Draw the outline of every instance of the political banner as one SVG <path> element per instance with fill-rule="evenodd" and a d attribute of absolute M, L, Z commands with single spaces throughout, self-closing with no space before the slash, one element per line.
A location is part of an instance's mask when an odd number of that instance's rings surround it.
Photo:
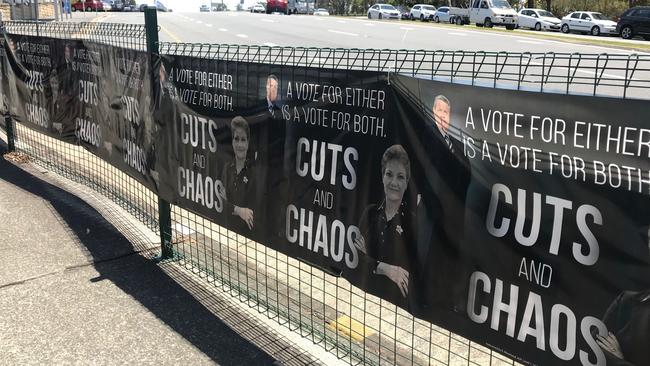
<path fill-rule="evenodd" d="M 644 111 L 647 101 L 547 94 L 466 86 L 395 76 L 391 80 L 402 114 L 403 144 L 412 147 L 406 150 L 424 165 L 422 184 L 430 185 L 431 191 L 424 189 L 422 203 L 435 202 L 425 212 L 442 211 L 442 220 L 433 219 L 434 231 L 441 232 L 429 245 L 431 249 L 451 242 L 464 268 L 462 277 L 451 279 L 465 289 L 455 306 L 467 319 L 451 317 L 436 322 L 496 349 L 524 363 L 544 365 L 555 364 L 595 365 L 650 365 L 647 337 L 650 327 L 650 251 L 648 239 L 650 213 L 647 209 L 650 187 L 650 131 Z M 439 160 L 442 153 L 435 151 L 435 143 L 459 156 L 450 163 Z M 434 320 L 439 310 L 434 307 L 420 315 Z M 418 132 L 427 124 L 434 137 Z M 434 292 L 423 297 L 434 302 L 438 294 Z M 445 203 L 450 192 L 458 200 Z M 451 217 L 464 218 L 458 222 L 450 221 Z"/>
<path fill-rule="evenodd" d="M 166 200 L 269 247 L 316 266 L 419 317 L 503 353 L 526 365 L 650 365 L 650 248 L 649 244 L 650 142 L 646 101 L 539 93 L 454 84 L 388 73 L 304 67 L 162 55 L 150 70 L 147 53 L 83 41 L 9 35 L 5 37 L 0 84 L 7 113 L 26 126 L 60 140 L 78 144 L 148 186 Z"/>
<path fill-rule="evenodd" d="M 167 163 L 160 167 L 162 196 L 250 238 L 348 279 L 353 285 L 389 301 L 420 318 L 433 322 L 529 364 L 617 365 L 620 360 L 637 365 L 648 363 L 642 336 L 649 328 L 647 323 L 630 328 L 640 316 L 647 320 L 650 284 L 649 213 L 643 210 L 650 190 L 650 130 L 644 129 L 643 101 L 543 94 L 465 86 L 379 73 L 306 68 L 164 56 L 161 74 L 161 114 Z M 619 315 L 621 307 L 638 310 L 640 315 Z"/>
<path fill-rule="evenodd" d="M 7 34 L 5 50 L 7 54 L 3 76 L 7 81 L 3 86 L 3 93 L 11 100 L 9 111 L 13 119 L 37 131 L 66 142 L 78 144 L 131 176 L 155 192 L 157 175 L 153 168 L 155 146 L 154 139 L 157 129 L 153 121 L 153 101 L 147 53 L 80 40 L 68 40 Z"/>

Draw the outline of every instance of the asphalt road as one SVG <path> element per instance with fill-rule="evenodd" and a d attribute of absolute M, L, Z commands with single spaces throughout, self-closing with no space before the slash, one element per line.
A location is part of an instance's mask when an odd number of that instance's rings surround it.
<path fill-rule="evenodd" d="M 159 13 L 158 20 L 162 27 L 159 38 L 163 41 L 282 46 L 349 48 L 451 50 L 482 51 L 585 53 L 618 53 L 627 54 L 640 52 L 599 46 L 570 44 L 561 41 L 540 39 L 527 36 L 530 32 L 519 30 L 505 33 L 483 32 L 473 26 L 464 27 L 407 21 L 370 20 L 362 18 L 295 16 L 256 14 L 245 12 L 181 13 Z M 143 13 L 115 13 L 104 14 L 104 21 L 115 22 L 142 23 L 144 19 Z M 642 43 L 646 41 L 627 41 L 611 37 L 599 37 L 603 39 L 624 42 L 637 42 Z M 584 38 L 590 36 L 570 35 L 561 35 L 567 38 Z M 75 14 L 77 21 L 84 14 Z"/>
<path fill-rule="evenodd" d="M 462 59 L 460 73 L 455 74 L 459 59 L 450 53 L 441 59 L 437 56 L 418 64 L 419 70 L 443 70 L 435 76 L 449 77 L 453 74 L 465 78 L 465 82 L 484 81 L 491 85 L 494 73 L 503 72 L 507 87 L 537 90 L 544 79 L 544 91 L 551 92 L 607 95 L 608 96 L 650 99 L 650 54 L 625 49 L 563 42 L 565 38 L 586 38 L 590 36 L 558 34 L 561 39 L 551 40 L 530 37 L 530 31 L 485 32 L 473 26 L 460 26 L 404 21 L 369 20 L 361 17 L 326 17 L 255 14 L 244 12 L 184 13 L 180 12 L 166 13 L 158 12 L 158 22 L 161 27 L 159 34 L 160 41 L 217 44 L 361 49 L 382 49 L 435 50 L 477 52 L 504 52 L 546 54 L 533 56 L 528 60 L 521 60 L 519 55 L 506 59 L 495 57 L 475 61 L 482 64 L 480 71 L 485 78 L 477 77 L 471 59 Z M 116 23 L 144 23 L 144 15 L 140 12 L 126 13 L 114 12 L 94 14 L 73 13 L 73 21 L 96 21 Z M 622 43 L 647 42 L 640 40 L 630 41 L 612 37 L 601 37 L 599 39 Z M 643 59 L 636 63 L 628 58 L 633 54 L 640 55 Z M 568 87 L 566 81 L 569 77 L 572 81 Z M 636 66 L 634 74 L 628 70 Z M 523 71 L 526 75 L 523 79 L 519 77 Z"/>

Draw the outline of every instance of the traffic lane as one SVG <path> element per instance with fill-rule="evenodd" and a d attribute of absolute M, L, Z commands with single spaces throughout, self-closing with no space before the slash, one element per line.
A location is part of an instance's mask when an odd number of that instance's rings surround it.
<path fill-rule="evenodd" d="M 568 45 L 558 41 L 539 41 L 524 37 L 519 38 L 513 35 L 489 34 L 478 31 L 458 31 L 427 27 L 405 27 L 396 22 L 362 22 L 333 18 L 301 17 L 243 13 L 159 13 L 160 37 L 161 41 L 277 46 L 287 46 L 361 48 L 398 48 L 425 49 L 430 42 L 422 43 L 422 39 L 436 39 L 447 42 L 452 51 L 460 46 L 475 44 L 475 51 L 485 51 L 484 44 L 497 43 L 502 46 L 495 47 L 495 51 L 524 52 L 549 52 L 549 45 L 569 47 L 563 52 L 579 52 L 574 45 Z M 621 60 L 617 65 L 609 61 L 607 72 L 600 74 L 595 60 L 573 59 L 569 69 L 567 59 L 553 59 L 553 54 L 529 60 L 500 56 L 499 60 L 489 59 L 481 66 L 481 58 L 476 59 L 477 65 L 472 65 L 467 58 L 463 69 L 480 71 L 486 75 L 495 73 L 495 61 L 508 64 L 515 74 L 519 72 L 518 66 L 522 62 L 529 65 L 528 74 L 544 75 L 549 73 L 548 65 L 553 65 L 551 80 L 564 80 L 570 72 L 576 70 L 576 80 L 593 85 L 597 78 L 603 78 L 600 82 L 606 84 L 623 85 L 626 77 L 625 62 Z M 443 60 L 437 59 L 443 73 L 449 74 L 454 66 L 450 57 Z M 583 52 L 592 54 L 612 50 L 601 47 L 585 46 Z M 650 72 L 638 72 L 634 75 L 636 80 L 650 80 Z M 425 71 L 435 66 L 424 62 L 418 70 Z M 122 14 L 133 19 L 143 19 L 142 14 Z M 593 90 L 593 86 L 586 86 L 579 89 Z M 554 85 L 562 89 L 561 81 Z M 122 19 L 112 17 L 111 22 Z M 614 92 L 621 87 L 613 87 Z M 601 69 L 605 63 L 599 63 Z M 402 46 L 394 47 L 401 42 Z"/>
<path fill-rule="evenodd" d="M 254 45 L 273 44 L 282 46 L 393 49 L 436 49 L 497 52 L 525 52 L 540 53 L 547 52 L 570 53 L 639 53 L 631 51 L 599 46 L 569 44 L 558 40 L 546 40 L 513 34 L 488 33 L 466 27 L 450 28 L 401 21 L 372 21 L 350 18 L 269 15 L 241 13 L 199 13 L 177 14 L 171 17 L 160 18 L 160 24 L 174 29 L 174 34 L 184 41 L 195 41 L 215 43 L 237 43 Z M 210 24 L 221 29 L 227 29 L 227 32 L 216 33 L 209 30 L 205 24 Z M 189 30 L 192 37 L 185 35 Z"/>

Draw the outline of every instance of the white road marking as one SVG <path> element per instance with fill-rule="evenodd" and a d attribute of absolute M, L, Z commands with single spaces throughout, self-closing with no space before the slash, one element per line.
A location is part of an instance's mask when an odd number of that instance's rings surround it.
<path fill-rule="evenodd" d="M 345 35 L 352 36 L 356 37 L 359 36 L 358 34 L 354 33 L 347 32 L 334 30 L 328 29 L 328 32 L 333 33 Z"/>
<path fill-rule="evenodd" d="M 224 28 L 219 28 L 218 30 L 222 32 L 227 32 L 228 30 Z"/>
<path fill-rule="evenodd" d="M 534 44 L 540 45 L 541 44 L 543 44 L 543 42 L 533 41 L 520 39 L 516 41 L 519 43 Z"/>
<path fill-rule="evenodd" d="M 212 27 L 214 25 L 210 24 L 204 24 L 208 27 Z"/>
<path fill-rule="evenodd" d="M 269 19 L 262 19 L 263 22 L 275 23 L 276 21 Z"/>
<path fill-rule="evenodd" d="M 412 28 L 404 27 L 400 27 L 400 30 L 410 31 L 415 29 Z"/>
<path fill-rule="evenodd" d="M 247 38 L 249 37 L 245 34 L 236 34 L 237 37 L 243 38 Z"/>
<path fill-rule="evenodd" d="M 262 44 L 269 47 L 277 47 L 278 45 L 273 43 L 267 42 Z"/>
<path fill-rule="evenodd" d="M 369 23 L 364 23 L 365 26 L 375 26 L 375 24 Z"/>
<path fill-rule="evenodd" d="M 346 21 L 342 20 L 338 20 L 337 23 L 346 23 Z"/>
<path fill-rule="evenodd" d="M 446 33 L 449 35 L 460 36 L 467 36 L 467 34 L 465 33 L 450 32 Z"/>
<path fill-rule="evenodd" d="M 204 23 L 202 21 L 198 20 L 197 19 L 196 23 L 200 24 Z"/>

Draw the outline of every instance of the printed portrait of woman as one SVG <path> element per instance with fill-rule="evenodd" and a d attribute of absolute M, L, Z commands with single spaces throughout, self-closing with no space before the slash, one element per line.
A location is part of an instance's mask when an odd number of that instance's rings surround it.
<path fill-rule="evenodd" d="M 362 234 L 355 242 L 356 246 L 369 257 L 375 261 L 371 266 L 371 281 L 376 293 L 380 296 L 403 308 L 408 308 L 408 297 L 413 277 L 411 269 L 415 261 L 415 248 L 413 224 L 414 220 L 414 215 L 409 209 L 405 199 L 405 193 L 409 184 L 411 174 L 409 157 L 402 145 L 393 145 L 384 152 L 381 161 L 381 172 L 384 197 L 381 202 L 368 206 L 363 213 L 359 226 Z"/>
<path fill-rule="evenodd" d="M 603 320 L 609 331 L 607 335 L 597 336 L 596 341 L 606 355 L 607 366 L 639 366 L 650 365 L 650 289 L 638 292 L 626 291 L 619 295 L 608 308 Z"/>
<path fill-rule="evenodd" d="M 225 211 L 228 215 L 228 223 L 230 228 L 244 235 L 253 231 L 255 227 L 254 208 L 256 201 L 256 174 L 254 165 L 254 161 L 249 154 L 250 148 L 250 130 L 247 120 L 240 116 L 237 116 L 231 120 L 231 132 L 232 138 L 233 158 L 230 163 L 226 164 L 222 180 L 225 187 Z"/>

